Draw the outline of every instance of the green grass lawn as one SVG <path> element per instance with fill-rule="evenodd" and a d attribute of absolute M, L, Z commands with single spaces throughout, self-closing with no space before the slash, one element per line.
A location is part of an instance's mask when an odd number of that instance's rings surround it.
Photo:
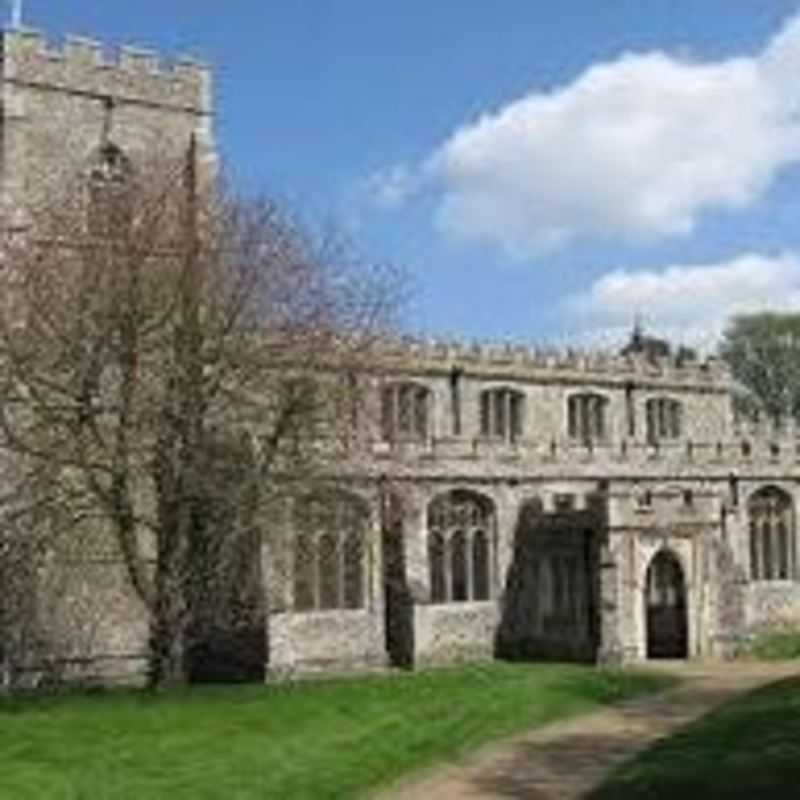
<path fill-rule="evenodd" d="M 133 692 L 1 700 L 0 705 L 0 799 L 8 800 L 230 800 L 357 797 L 371 787 L 515 731 L 666 685 L 666 677 L 560 665 L 498 664 L 360 679 L 267 686 L 199 688 L 161 696 Z"/>
<path fill-rule="evenodd" d="M 786 629 L 785 630 L 769 631 L 764 633 L 756 638 L 744 655 L 755 659 L 768 661 L 781 660 L 800 659 L 800 630 Z"/>
<path fill-rule="evenodd" d="M 653 747 L 615 773 L 600 790 L 591 795 L 591 800 L 685 800 L 768 800 L 775 797 L 784 800 L 800 797 L 800 678 L 792 678 L 758 690 L 729 703 Z"/>

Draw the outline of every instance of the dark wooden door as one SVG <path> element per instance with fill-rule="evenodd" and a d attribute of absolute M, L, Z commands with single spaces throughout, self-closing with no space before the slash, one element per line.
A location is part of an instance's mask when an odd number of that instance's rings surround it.
<path fill-rule="evenodd" d="M 648 570 L 645 595 L 647 631 L 647 657 L 655 659 L 685 659 L 688 655 L 688 642 L 686 588 L 682 569 L 676 557 L 667 551 L 662 551 L 655 557 Z"/>

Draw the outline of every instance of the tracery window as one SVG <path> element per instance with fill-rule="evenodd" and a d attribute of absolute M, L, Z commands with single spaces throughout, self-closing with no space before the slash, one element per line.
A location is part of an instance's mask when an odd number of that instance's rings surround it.
<path fill-rule="evenodd" d="M 796 568 L 796 550 L 794 514 L 792 500 L 787 493 L 775 487 L 767 487 L 756 492 L 748 501 L 748 512 L 750 543 L 751 575 L 752 580 L 794 580 Z"/>
<path fill-rule="evenodd" d="M 490 600 L 492 592 L 492 566 L 495 518 L 493 504 L 489 499 L 473 492 L 453 491 L 432 500 L 428 510 L 428 550 L 432 603 L 441 603 Z"/>
<path fill-rule="evenodd" d="M 524 395 L 520 392 L 507 387 L 501 387 L 484 391 L 481 395 L 481 436 L 501 439 L 507 441 L 516 441 L 523 435 Z"/>
<path fill-rule="evenodd" d="M 305 499 L 298 504 L 295 515 L 294 564 L 293 580 L 294 586 L 294 610 L 299 611 L 363 608 L 365 601 L 365 541 L 368 516 L 366 508 L 360 500 L 344 493 L 332 492 Z"/>
<path fill-rule="evenodd" d="M 415 383 L 407 382 L 386 385 L 382 390 L 381 421 L 382 438 L 387 441 L 404 440 L 424 441 L 428 437 L 429 423 L 430 390 L 426 387 Z"/>
<path fill-rule="evenodd" d="M 681 436 L 682 420 L 682 404 L 677 400 L 670 398 L 652 398 L 647 400 L 646 407 L 646 433 L 648 442 L 653 443 L 663 440 L 676 439 Z"/>
<path fill-rule="evenodd" d="M 608 398 L 595 393 L 572 394 L 568 399 L 568 435 L 570 439 L 586 443 L 603 442 L 607 437 L 607 416 Z"/>

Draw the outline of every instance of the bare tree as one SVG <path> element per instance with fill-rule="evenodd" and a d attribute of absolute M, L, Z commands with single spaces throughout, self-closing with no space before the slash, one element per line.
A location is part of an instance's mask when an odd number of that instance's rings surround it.
<path fill-rule="evenodd" d="M 351 421 L 342 409 L 356 401 L 357 381 L 346 379 L 362 370 L 372 342 L 386 329 L 396 308 L 398 280 L 390 271 L 355 269 L 341 249 L 302 233 L 272 202 L 236 199 L 198 171 L 194 146 L 178 165 L 164 160 L 131 166 L 111 145 L 98 165 L 33 214 L 26 232 L 5 235 L 0 318 L 0 433 L 6 476 L 2 510 L 7 530 L 47 531 L 37 552 L 52 554 L 84 529 L 111 536 L 132 586 L 147 611 L 150 628 L 150 682 L 157 686 L 186 680 L 186 652 L 204 614 L 200 598 L 226 587 L 258 583 L 252 559 L 241 554 L 259 538 L 255 520 L 272 498 L 322 472 L 336 448 L 330 445 Z M 250 603 L 241 616 L 257 613 Z"/>

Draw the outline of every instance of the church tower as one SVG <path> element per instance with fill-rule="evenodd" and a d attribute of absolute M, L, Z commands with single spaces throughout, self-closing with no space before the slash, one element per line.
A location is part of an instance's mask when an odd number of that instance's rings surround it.
<path fill-rule="evenodd" d="M 92 189 L 98 177 L 116 182 L 125 171 L 163 159 L 183 171 L 192 141 L 196 168 L 211 176 L 215 169 L 211 72 L 206 66 L 182 59 L 167 67 L 151 52 L 122 47 L 115 55 L 99 42 L 70 36 L 60 47 L 51 46 L 38 31 L 15 28 L 0 33 L 0 231 L 29 231 L 39 209 L 77 185 Z M 34 685 L 48 669 L 59 675 L 139 683 L 144 677 L 149 645 L 148 616 L 112 543 L 96 543 L 101 558 L 92 557 L 78 567 L 68 560 L 53 560 L 53 572 L 27 573 L 11 561 L 16 576 L 27 583 L 16 595 L 27 603 L 15 618 L 8 594 L 2 592 L 4 573 L 0 569 L 0 693 L 5 679 Z M 7 451 L 0 463 L 0 481 L 10 469 Z M 21 630 L 13 657 L 10 648 L 15 624 Z M 43 668 L 43 652 L 52 660 Z"/>
<path fill-rule="evenodd" d="M 152 51 L 124 47 L 112 55 L 102 43 L 81 37 L 68 37 L 61 47 L 51 46 L 39 31 L 21 28 L 3 31 L 0 59 L 2 98 L 0 105 L 0 200 L 4 222 L 13 226 L 25 225 L 25 209 L 47 198 L 54 188 L 87 170 L 98 153 L 110 147 L 133 164 L 146 157 L 175 158 L 185 152 L 194 134 L 201 163 L 213 171 L 215 159 L 211 74 L 208 67 L 184 58 L 166 67 Z"/>

